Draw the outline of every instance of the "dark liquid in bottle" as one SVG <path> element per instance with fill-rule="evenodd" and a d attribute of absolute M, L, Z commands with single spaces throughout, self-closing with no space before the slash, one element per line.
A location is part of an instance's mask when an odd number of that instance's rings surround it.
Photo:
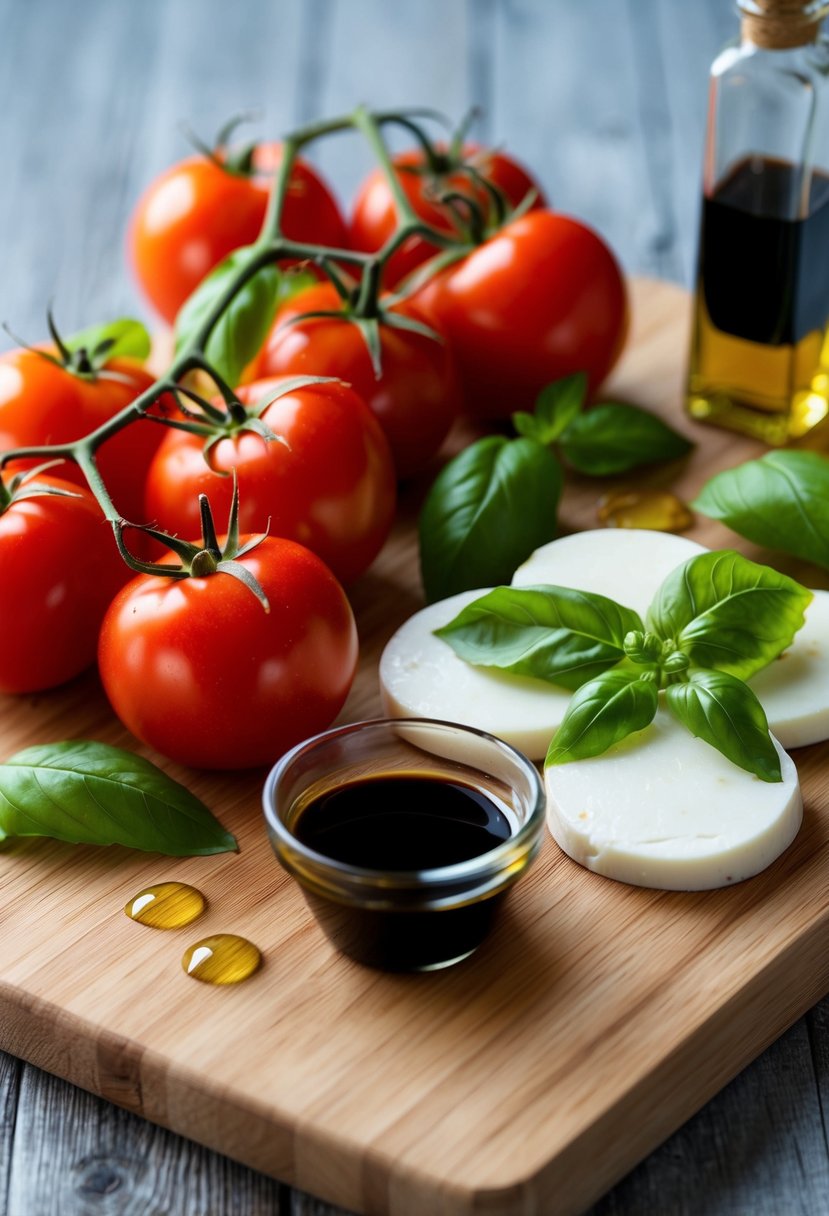
<path fill-rule="evenodd" d="M 504 811 L 480 789 L 437 777 L 397 773 L 358 780 L 324 792 L 302 809 L 293 829 L 298 840 L 317 852 L 348 865 L 392 874 L 445 867 L 473 859 L 497 847 L 510 837 L 514 828 Z M 367 908 L 306 892 L 306 898 L 326 933 L 338 948 L 363 963 L 389 970 L 424 970 L 448 964 L 472 952 L 487 933 L 500 895 L 453 907 L 434 909 L 414 901 L 404 908 Z"/>
<path fill-rule="evenodd" d="M 811 331 L 823 331 L 829 317 L 829 178 L 815 173 L 804 189 L 802 167 L 767 158 L 750 158 L 741 162 L 717 187 L 712 197 L 704 199 L 700 251 L 701 285 L 710 321 L 719 331 L 762 345 L 795 345 Z"/>
<path fill-rule="evenodd" d="M 814 173 L 805 186 L 801 167 L 769 158 L 754 157 L 741 161 L 704 202 L 687 407 L 691 415 L 778 444 L 803 435 L 819 424 L 829 411 L 829 343 L 825 338 L 829 315 L 829 177 Z"/>

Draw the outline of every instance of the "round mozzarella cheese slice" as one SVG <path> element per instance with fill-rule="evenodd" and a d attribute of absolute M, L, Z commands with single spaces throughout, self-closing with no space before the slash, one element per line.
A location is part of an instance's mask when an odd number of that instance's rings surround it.
<path fill-rule="evenodd" d="M 389 641 L 381 657 L 379 673 L 384 712 L 391 717 L 429 717 L 462 723 L 499 736 L 535 760 L 544 759 L 552 736 L 560 724 L 572 694 L 541 681 L 473 666 L 458 657 L 446 642 L 434 636 L 432 631 L 449 623 L 464 607 L 487 592 L 487 588 L 464 592 L 424 608 L 405 622 Z"/>
<path fill-rule="evenodd" d="M 635 529 L 598 529 L 566 536 L 539 548 L 515 572 L 512 582 L 514 586 L 553 584 L 601 594 L 635 610 L 643 619 L 657 590 L 668 574 L 685 561 L 705 551 L 705 547 L 685 537 L 658 531 Z"/>
<path fill-rule="evenodd" d="M 792 646 L 777 659 L 751 679 L 751 686 L 765 709 L 771 730 L 785 748 L 794 748 L 829 739 L 829 591 L 816 591 L 812 602 L 806 611 L 805 623 L 795 637 Z"/>
<path fill-rule="evenodd" d="M 802 804 L 796 767 L 777 742 L 783 781 L 769 784 L 734 765 L 711 746 L 694 737 L 661 707 L 653 724 L 611 748 L 605 755 L 546 768 L 545 778 L 548 800 L 548 827 L 564 853 L 593 872 L 634 885 L 671 890 L 701 890 L 726 886 L 753 876 L 773 862 L 793 841 L 802 820 Z"/>

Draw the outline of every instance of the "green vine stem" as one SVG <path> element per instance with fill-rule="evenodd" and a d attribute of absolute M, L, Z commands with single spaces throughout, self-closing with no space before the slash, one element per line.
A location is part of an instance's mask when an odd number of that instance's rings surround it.
<path fill-rule="evenodd" d="M 381 131 L 385 125 L 398 124 L 415 133 L 422 148 L 435 148 L 418 125 L 421 119 L 445 121 L 442 116 L 425 109 L 372 112 L 361 106 L 351 114 L 307 126 L 287 136 L 283 143 L 283 155 L 274 175 L 274 181 L 262 230 L 248 257 L 233 276 L 193 337 L 179 350 L 166 370 L 151 386 L 101 426 L 73 443 L 19 447 L 0 454 L 0 471 L 14 459 L 66 459 L 78 464 L 113 531 L 121 556 L 133 570 L 169 573 L 171 568 L 140 561 L 129 552 L 122 536 L 125 527 L 142 527 L 137 521 L 127 521 L 118 513 L 95 461 L 98 447 L 124 427 L 143 417 L 165 426 L 181 426 L 179 421 L 150 413 L 153 407 L 165 394 L 181 392 L 181 381 L 189 374 L 198 370 L 218 381 L 205 353 L 211 333 L 240 291 L 262 267 L 283 259 L 305 260 L 325 268 L 326 262 L 344 263 L 358 270 L 360 283 L 352 314 L 369 319 L 377 317 L 383 267 L 395 251 L 413 235 L 424 236 L 442 249 L 456 251 L 459 257 L 469 246 L 467 242 L 433 229 L 418 217 L 404 192 Z M 324 136 L 355 129 L 364 136 L 387 180 L 398 214 L 398 228 L 380 250 L 372 254 L 287 240 L 281 230 L 281 215 L 295 159 L 304 146 Z"/>

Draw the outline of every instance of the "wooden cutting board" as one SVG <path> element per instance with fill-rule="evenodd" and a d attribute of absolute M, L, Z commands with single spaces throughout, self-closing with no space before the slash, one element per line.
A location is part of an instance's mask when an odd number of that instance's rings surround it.
<path fill-rule="evenodd" d="M 262 773 L 220 777 L 165 767 L 202 796 L 241 842 L 241 855 L 182 861 L 40 841 L 15 842 L 0 855 L 0 1047 L 200 1142 L 347 1208 L 396 1216 L 511 1216 L 577 1212 L 618 1179 L 829 989 L 829 746 L 796 752 L 806 803 L 804 825 L 792 848 L 766 873 L 729 890 L 692 894 L 654 892 L 621 885 L 581 870 L 546 839 L 539 861 L 513 893 L 495 934 L 471 960 L 444 973 L 397 977 L 368 971 L 336 954 L 317 930 L 294 883 L 279 868 L 266 841 L 259 806 Z M 712 472 L 760 453 L 758 444 L 684 422 L 679 407 L 689 316 L 688 297 L 670 284 L 634 283 L 634 328 L 629 348 L 612 385 L 615 394 L 657 410 L 698 441 L 691 460 L 626 483 L 668 485 L 689 499 Z M 420 603 L 413 525 L 422 485 L 407 492 L 395 536 L 353 593 L 363 646 L 361 671 L 343 719 L 377 714 L 376 662 L 385 639 Z M 90 736 L 129 747 L 130 739 L 112 718 L 93 676 L 53 694 L 0 701 L 1 756 L 37 741 Z M 259 944 L 266 963 L 257 977 L 235 988 L 214 989 L 185 977 L 179 962 L 187 944 L 219 930 L 240 933 Z M 198 885 L 210 900 L 205 917 L 185 929 L 164 933 L 139 926 L 123 916 L 123 904 L 146 884 L 178 878 Z M 562 510 L 562 530 L 593 526 L 602 482 L 570 479 Z M 764 555 L 701 518 L 690 534 L 711 545 L 733 544 L 752 556 Z"/>

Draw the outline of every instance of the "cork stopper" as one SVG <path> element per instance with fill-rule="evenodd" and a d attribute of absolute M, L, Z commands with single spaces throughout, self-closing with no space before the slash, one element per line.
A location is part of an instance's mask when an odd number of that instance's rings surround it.
<path fill-rule="evenodd" d="M 760 48 L 774 50 L 791 49 L 814 42 L 817 38 L 822 20 L 829 10 L 829 0 L 737 0 L 742 13 L 742 37 Z"/>

